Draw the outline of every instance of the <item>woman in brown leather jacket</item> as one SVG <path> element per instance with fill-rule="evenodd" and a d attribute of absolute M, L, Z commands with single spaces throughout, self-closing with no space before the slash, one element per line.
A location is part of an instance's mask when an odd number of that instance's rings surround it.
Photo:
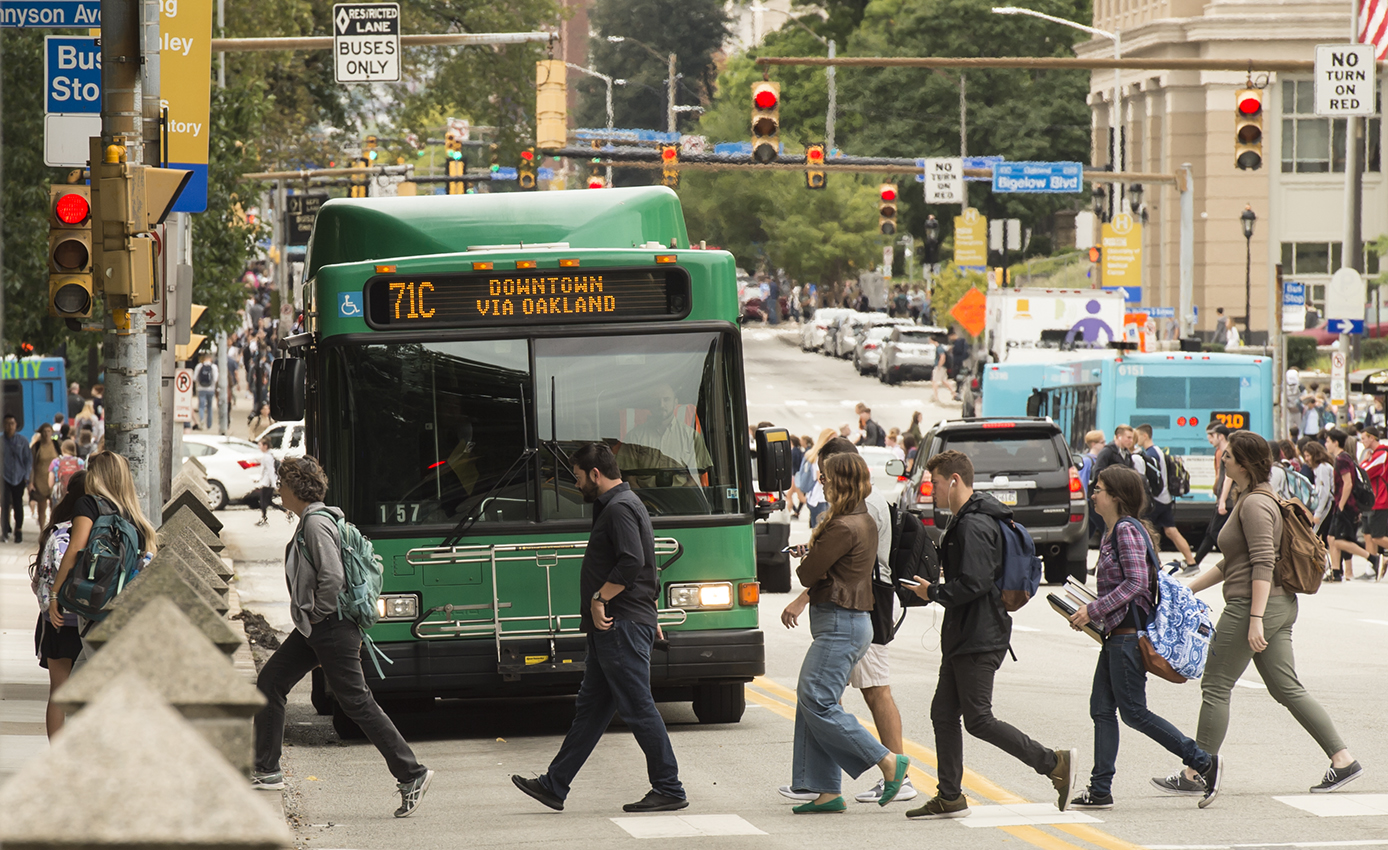
<path fill-rule="evenodd" d="M 875 765 L 882 771 L 885 785 L 879 804 L 885 806 L 897 795 L 909 767 L 908 757 L 891 753 L 839 705 L 853 666 L 865 655 L 873 635 L 869 612 L 873 606 L 871 575 L 876 560 L 877 529 L 863 504 L 872 487 L 867 463 L 857 454 L 841 453 L 824 460 L 820 479 L 830 506 L 812 534 L 808 551 L 800 550 L 799 580 L 809 589 L 812 644 L 803 661 L 798 683 L 792 787 L 818 792 L 818 799 L 793 808 L 796 813 L 838 812 L 847 809 L 841 793 L 842 771 L 856 778 Z"/>

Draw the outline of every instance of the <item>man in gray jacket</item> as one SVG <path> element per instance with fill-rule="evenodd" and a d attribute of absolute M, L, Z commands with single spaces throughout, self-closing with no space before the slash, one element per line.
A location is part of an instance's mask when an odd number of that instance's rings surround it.
<path fill-rule="evenodd" d="M 408 744 L 374 699 L 366 683 L 360 656 L 362 632 L 355 622 L 339 615 L 338 598 L 345 581 L 337 522 L 344 512 L 323 503 L 328 484 L 326 475 L 314 458 L 304 457 L 282 460 L 280 474 L 280 493 L 285 509 L 301 517 L 300 528 L 286 548 L 286 575 L 291 601 L 291 616 L 295 629 L 260 671 L 256 684 L 268 702 L 254 720 L 255 754 L 252 787 L 265 790 L 284 789 L 284 778 L 280 766 L 287 694 L 315 667 L 321 666 L 338 705 L 380 751 L 397 780 L 402 802 L 394 816 L 403 818 L 415 812 L 435 773 L 420 765 Z"/>

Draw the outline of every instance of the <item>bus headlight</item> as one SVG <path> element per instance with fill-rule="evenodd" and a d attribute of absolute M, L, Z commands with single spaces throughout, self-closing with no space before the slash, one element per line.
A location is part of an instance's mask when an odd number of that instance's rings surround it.
<path fill-rule="evenodd" d="M 414 594 L 382 594 L 377 600 L 378 620 L 383 621 L 412 621 L 417 618 L 419 609 L 419 597 Z"/>
<path fill-rule="evenodd" d="M 688 610 L 724 610 L 733 608 L 734 599 L 733 588 L 731 582 L 710 582 L 669 585 L 667 589 L 670 607 Z"/>

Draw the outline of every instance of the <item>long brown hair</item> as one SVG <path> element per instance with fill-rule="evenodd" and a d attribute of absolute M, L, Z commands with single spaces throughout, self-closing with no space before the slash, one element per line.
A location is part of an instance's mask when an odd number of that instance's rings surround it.
<path fill-rule="evenodd" d="M 821 471 L 825 478 L 825 493 L 829 506 L 812 533 L 810 542 L 812 545 L 834 517 L 856 512 L 871 492 L 871 475 L 866 463 L 861 456 L 855 453 L 842 452 L 826 458 L 821 466 Z"/>
<path fill-rule="evenodd" d="M 1272 461 L 1269 445 L 1263 437 L 1250 431 L 1241 430 L 1229 435 L 1228 446 L 1234 460 L 1250 477 L 1252 487 L 1268 483 Z"/>
<path fill-rule="evenodd" d="M 1113 501 L 1119 518 L 1130 517 L 1137 519 L 1152 540 L 1157 540 L 1155 529 L 1143 518 L 1149 505 L 1143 476 L 1132 468 L 1120 465 L 1112 465 L 1099 472 L 1098 478 Z"/>
<path fill-rule="evenodd" d="M 1331 459 L 1327 450 L 1318 442 L 1311 440 L 1301 447 L 1301 453 L 1306 462 L 1314 468 L 1323 464 L 1330 463 Z"/>

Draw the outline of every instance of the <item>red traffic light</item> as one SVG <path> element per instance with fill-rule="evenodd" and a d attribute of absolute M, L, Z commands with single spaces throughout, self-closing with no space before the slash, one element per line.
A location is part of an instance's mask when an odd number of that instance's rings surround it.
<path fill-rule="evenodd" d="M 818 146 L 811 146 L 807 151 L 807 158 L 809 162 L 817 164 L 823 162 L 824 158 L 824 151 L 822 147 Z"/>
<path fill-rule="evenodd" d="M 77 225 L 86 221 L 89 216 L 90 208 L 88 200 L 80 194 L 70 193 L 59 197 L 55 204 L 54 211 L 56 218 L 61 222 L 68 225 Z"/>
<path fill-rule="evenodd" d="M 662 146 L 661 153 L 662 160 L 666 162 L 672 162 L 677 159 L 678 153 L 678 149 L 672 145 Z"/>
<path fill-rule="evenodd" d="M 1240 93 L 1238 101 L 1238 108 L 1240 113 L 1247 116 L 1257 115 L 1262 109 L 1262 98 L 1259 92 L 1252 90 L 1246 90 Z"/>
<path fill-rule="evenodd" d="M 1096 246 L 1088 248 L 1088 258 L 1090 262 L 1096 263 L 1100 261 L 1101 257 L 1101 249 Z"/>
<path fill-rule="evenodd" d="M 880 192 L 881 200 L 885 202 L 895 201 L 897 197 L 897 193 L 894 187 L 883 187 Z"/>
<path fill-rule="evenodd" d="M 754 103 L 757 108 L 767 110 L 775 108 L 778 102 L 778 97 L 776 93 L 769 88 L 763 88 L 756 93 L 754 97 Z"/>
<path fill-rule="evenodd" d="M 593 176 L 588 180 L 587 187 L 590 189 L 601 189 L 606 187 L 605 180 L 599 176 Z"/>
<path fill-rule="evenodd" d="M 528 149 L 520 151 L 520 157 L 527 162 L 533 161 L 534 157 L 533 151 Z"/>

